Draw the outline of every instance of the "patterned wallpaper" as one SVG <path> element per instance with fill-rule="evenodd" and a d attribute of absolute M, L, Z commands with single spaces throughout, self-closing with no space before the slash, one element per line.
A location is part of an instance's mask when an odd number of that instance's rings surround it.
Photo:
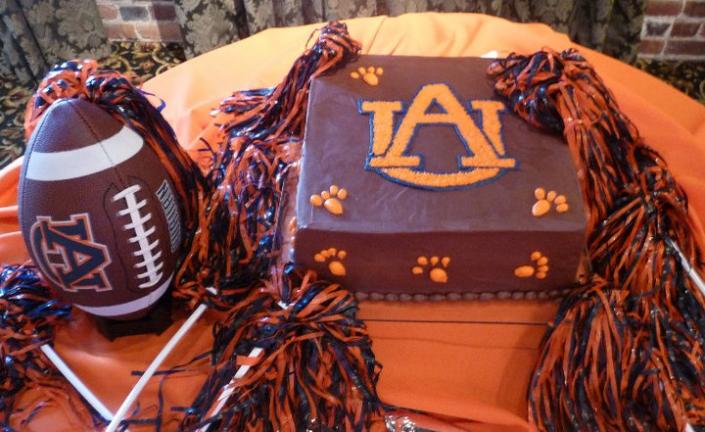
<path fill-rule="evenodd" d="M 705 0 L 649 0 L 641 33 L 642 41 L 639 48 L 639 57 L 649 59 L 705 60 Z M 109 40 L 179 41 L 183 40 L 173 0 L 96 0 Z M 401 11 L 388 10 L 393 15 Z"/>

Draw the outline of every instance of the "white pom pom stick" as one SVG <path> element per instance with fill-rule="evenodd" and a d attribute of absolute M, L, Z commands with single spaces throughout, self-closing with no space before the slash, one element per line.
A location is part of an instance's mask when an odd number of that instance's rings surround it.
<path fill-rule="evenodd" d="M 237 369 L 236 373 L 228 384 L 224 386 L 218 398 L 218 402 L 208 413 L 204 418 L 209 418 L 218 415 L 228 399 L 233 393 L 235 391 L 234 382 L 239 379 L 243 378 L 247 373 L 251 367 L 250 365 L 243 365 Z M 255 347 L 248 353 L 248 358 L 256 358 L 263 352 L 263 348 Z M 206 425 L 198 429 L 198 432 L 205 432 L 210 425 Z"/>
<path fill-rule="evenodd" d="M 201 303 L 194 311 L 167 343 L 158 354 L 132 389 L 115 414 L 105 432 L 115 432 L 125 416 L 158 368 L 184 336 L 204 313 L 208 307 L 205 303 Z M 215 295 L 216 290 L 210 287 L 206 290 Z"/>
<path fill-rule="evenodd" d="M 238 368 L 235 374 L 229 383 L 223 387 L 218 398 L 218 403 L 208 412 L 204 418 L 210 418 L 219 414 L 228 399 L 233 393 L 235 389 L 234 385 L 235 381 L 244 377 L 250 369 L 252 365 L 246 364 Z M 256 358 L 262 355 L 263 349 L 259 347 L 254 347 L 248 355 L 248 358 Z M 282 309 L 286 309 L 290 306 L 280 301 L 277 303 Z M 206 432 L 210 425 L 206 425 L 198 429 L 198 432 Z"/>
<path fill-rule="evenodd" d="M 56 367 L 59 371 L 88 403 L 107 421 L 111 421 L 113 414 L 80 379 L 54 350 L 49 344 L 40 345 L 41 350 L 46 356 Z"/>

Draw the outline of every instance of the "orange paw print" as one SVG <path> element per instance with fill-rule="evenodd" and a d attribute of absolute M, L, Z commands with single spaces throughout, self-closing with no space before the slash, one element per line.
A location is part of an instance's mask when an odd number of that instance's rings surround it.
<path fill-rule="evenodd" d="M 446 270 L 450 263 L 450 257 L 444 256 L 440 260 L 438 256 L 432 256 L 430 259 L 425 256 L 419 256 L 417 259 L 417 265 L 411 268 L 412 275 L 422 275 L 428 266 L 430 265 L 430 270 L 428 273 L 428 277 L 432 282 L 441 283 L 446 283 L 448 280 L 448 275 Z"/>
<path fill-rule="evenodd" d="M 323 263 L 328 262 L 328 268 L 331 273 L 336 276 L 346 276 L 346 269 L 342 261 L 347 257 L 347 253 L 344 249 L 339 251 L 335 248 L 330 248 L 321 251 L 313 256 L 316 262 Z"/>
<path fill-rule="evenodd" d="M 340 188 L 336 185 L 331 185 L 328 191 L 323 191 L 319 194 L 310 195 L 310 203 L 317 208 L 322 206 L 330 213 L 334 215 L 341 215 L 344 211 L 343 202 L 347 197 L 347 192 L 345 188 Z"/>
<path fill-rule="evenodd" d="M 361 66 L 358 70 L 350 73 L 351 78 L 356 79 L 362 79 L 365 83 L 371 86 L 377 86 L 379 83 L 379 77 L 383 75 L 383 68 L 370 66 L 366 68 Z"/>
<path fill-rule="evenodd" d="M 553 190 L 547 192 L 543 187 L 535 188 L 534 195 L 537 201 L 532 207 L 532 214 L 536 217 L 540 217 L 548 213 L 551 209 L 552 205 L 555 205 L 555 210 L 559 213 L 563 213 L 569 211 L 569 207 L 565 195 L 559 195 Z"/>
<path fill-rule="evenodd" d="M 533 276 L 539 279 L 546 279 L 549 269 L 548 262 L 549 262 L 548 258 L 538 251 L 534 251 L 530 257 L 533 264 L 519 266 L 514 271 L 515 276 L 522 278 L 528 278 Z"/>

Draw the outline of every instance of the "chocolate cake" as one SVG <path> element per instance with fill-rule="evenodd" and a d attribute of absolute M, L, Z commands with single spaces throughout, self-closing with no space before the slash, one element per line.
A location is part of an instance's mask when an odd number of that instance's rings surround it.
<path fill-rule="evenodd" d="M 319 77 L 312 84 L 299 178 L 289 184 L 290 193 L 297 190 L 286 215 L 289 255 L 296 262 L 319 271 L 324 277 L 338 281 L 354 292 L 398 297 L 473 298 L 479 293 L 494 293 L 506 297 L 525 292 L 553 292 L 570 287 L 575 281 L 584 245 L 585 218 L 576 174 L 568 149 L 558 135 L 539 132 L 510 112 L 495 93 L 486 73 L 489 60 L 478 58 L 442 58 L 383 56 L 364 56 L 334 73 Z"/>

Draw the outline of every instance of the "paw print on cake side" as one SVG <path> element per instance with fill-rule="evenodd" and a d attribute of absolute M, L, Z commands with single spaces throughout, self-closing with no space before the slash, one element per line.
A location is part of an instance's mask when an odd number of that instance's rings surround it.
<path fill-rule="evenodd" d="M 430 259 L 425 256 L 419 256 L 417 259 L 417 265 L 411 268 L 412 275 L 423 275 L 426 269 L 430 266 L 430 270 L 428 273 L 428 277 L 432 282 L 439 283 L 446 283 L 448 280 L 448 274 L 446 270 L 450 263 L 450 257 L 445 256 L 439 259 L 439 256 L 432 256 Z"/>
<path fill-rule="evenodd" d="M 372 66 L 366 67 L 359 67 L 357 71 L 354 71 L 350 73 L 351 78 L 356 79 L 361 79 L 367 84 L 371 86 L 377 86 L 379 83 L 379 77 L 383 75 L 383 68 L 379 67 L 376 68 Z"/>
<path fill-rule="evenodd" d="M 347 192 L 345 188 L 340 188 L 336 185 L 331 185 L 328 191 L 324 190 L 319 194 L 310 195 L 310 203 L 316 207 L 323 207 L 330 213 L 337 216 L 342 215 L 344 211 L 343 202 L 347 197 Z"/>
<path fill-rule="evenodd" d="M 316 262 L 323 263 L 328 262 L 328 268 L 331 273 L 336 276 L 346 276 L 346 269 L 343 263 L 348 253 L 344 250 L 339 251 L 335 248 L 328 248 L 330 249 L 325 249 L 314 255 L 314 259 Z"/>
<path fill-rule="evenodd" d="M 553 205 L 558 213 L 563 213 L 569 210 L 566 197 L 563 195 L 559 195 L 553 190 L 546 192 L 545 188 L 539 187 L 534 190 L 534 195 L 537 201 L 532 207 L 532 214 L 536 217 L 540 217 L 549 213 Z"/>
<path fill-rule="evenodd" d="M 549 269 L 548 262 L 549 262 L 548 258 L 538 251 L 534 251 L 530 256 L 532 263 L 529 265 L 524 265 L 517 267 L 514 271 L 515 276 L 522 278 L 536 277 L 538 279 L 546 279 Z"/>

